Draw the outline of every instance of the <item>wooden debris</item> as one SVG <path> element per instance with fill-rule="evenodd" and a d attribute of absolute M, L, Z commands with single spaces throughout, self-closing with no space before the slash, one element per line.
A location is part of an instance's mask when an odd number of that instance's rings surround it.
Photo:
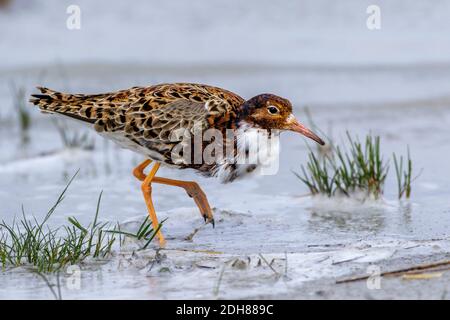
<path fill-rule="evenodd" d="M 443 269 L 450 269 L 450 260 L 446 260 L 437 262 L 418 265 L 401 269 L 383 272 L 379 276 L 394 276 L 406 274 L 411 275 L 409 276 L 416 275 L 421 275 L 416 271 L 426 270 L 435 268 L 439 268 L 442 270 L 440 267 L 447 267 Z M 357 276 L 337 280 L 335 284 L 345 283 L 364 280 L 368 279 L 372 275 L 368 274 L 367 275 Z"/>

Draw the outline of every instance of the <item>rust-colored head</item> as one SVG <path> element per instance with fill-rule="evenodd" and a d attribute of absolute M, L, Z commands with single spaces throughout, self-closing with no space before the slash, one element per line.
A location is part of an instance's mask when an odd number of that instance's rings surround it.
<path fill-rule="evenodd" d="M 313 140 L 324 146 L 325 142 L 309 129 L 298 122 L 292 112 L 292 105 L 288 100 L 272 94 L 261 94 L 256 96 L 245 102 L 244 107 L 244 120 L 254 126 L 269 130 L 274 129 L 295 131 Z"/>

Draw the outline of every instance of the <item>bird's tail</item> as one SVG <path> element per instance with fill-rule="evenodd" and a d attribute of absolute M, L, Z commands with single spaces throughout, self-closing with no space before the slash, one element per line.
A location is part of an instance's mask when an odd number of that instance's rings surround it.
<path fill-rule="evenodd" d="M 98 118 L 93 110 L 92 105 L 86 99 L 87 96 L 82 95 L 61 93 L 44 87 L 36 87 L 42 93 L 38 94 L 32 94 L 29 102 L 39 107 L 42 112 L 59 114 L 71 117 L 84 122 L 95 123 Z"/>

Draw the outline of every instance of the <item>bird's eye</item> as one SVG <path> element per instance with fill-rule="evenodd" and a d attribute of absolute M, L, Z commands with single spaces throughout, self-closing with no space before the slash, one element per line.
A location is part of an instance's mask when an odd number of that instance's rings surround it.
<path fill-rule="evenodd" d="M 275 114 L 279 113 L 279 109 L 278 108 L 273 106 L 269 106 L 268 108 L 268 112 L 271 114 Z"/>

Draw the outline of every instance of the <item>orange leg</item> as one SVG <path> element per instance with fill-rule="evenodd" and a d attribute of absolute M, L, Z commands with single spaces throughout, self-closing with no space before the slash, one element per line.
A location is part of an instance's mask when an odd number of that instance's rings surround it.
<path fill-rule="evenodd" d="M 162 184 L 167 185 L 180 187 L 184 189 L 189 196 L 193 198 L 196 204 L 199 209 L 201 214 L 207 223 L 211 223 L 214 227 L 215 225 L 213 215 L 209 203 L 205 194 L 198 184 L 193 181 L 184 181 L 171 179 L 160 177 L 154 177 L 153 182 Z"/>
<path fill-rule="evenodd" d="M 148 165 L 153 161 L 149 159 L 147 159 L 140 164 L 133 170 L 133 174 L 138 180 L 143 181 L 145 180 L 146 176 L 143 172 Z"/>
<path fill-rule="evenodd" d="M 152 224 L 154 230 L 158 229 L 158 221 L 154 207 L 151 195 L 152 189 L 151 185 L 153 181 L 154 177 L 160 166 L 159 162 L 155 164 L 150 171 L 150 172 L 145 178 L 142 183 L 141 187 L 145 201 Z M 157 234 L 161 248 L 165 245 L 165 240 L 160 229 Z"/>
<path fill-rule="evenodd" d="M 187 192 L 189 196 L 193 198 L 196 204 L 199 209 L 201 214 L 207 222 L 211 223 L 214 228 L 214 221 L 212 211 L 210 207 L 209 203 L 205 194 L 198 184 L 192 181 L 183 181 L 154 176 L 151 181 L 153 183 L 158 183 L 168 185 L 175 186 L 183 188 Z M 151 163 L 151 160 L 146 160 L 134 169 L 133 174 L 138 180 L 143 181 L 148 177 L 144 174 L 143 170 Z"/>

